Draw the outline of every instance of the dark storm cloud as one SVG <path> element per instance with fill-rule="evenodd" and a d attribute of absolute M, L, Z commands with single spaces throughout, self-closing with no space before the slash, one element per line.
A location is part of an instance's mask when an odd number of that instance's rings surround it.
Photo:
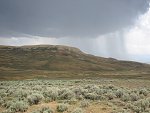
<path fill-rule="evenodd" d="M 0 0 L 0 37 L 7 37 L 16 36 L 20 37 L 27 34 L 28 35 L 45 36 L 49 37 L 52 36 L 59 37 L 63 36 L 78 37 L 90 37 L 116 31 L 126 27 L 133 24 L 135 19 L 141 14 L 145 12 L 148 8 L 148 4 L 147 0 Z"/>

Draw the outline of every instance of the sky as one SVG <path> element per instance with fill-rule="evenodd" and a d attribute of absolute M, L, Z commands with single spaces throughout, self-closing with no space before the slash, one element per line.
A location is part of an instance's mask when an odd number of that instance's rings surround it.
<path fill-rule="evenodd" d="M 47 44 L 56 45 L 64 45 L 73 46 L 79 48 L 84 52 L 98 56 L 107 57 L 112 57 L 117 59 L 126 60 L 130 60 L 143 62 L 150 63 L 150 13 L 150 9 L 149 0 L 0 0 L 0 45 L 11 45 L 15 46 L 28 45 Z"/>

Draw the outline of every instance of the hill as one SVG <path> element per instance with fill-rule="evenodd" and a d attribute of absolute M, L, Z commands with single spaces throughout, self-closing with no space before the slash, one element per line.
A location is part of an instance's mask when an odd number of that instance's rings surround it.
<path fill-rule="evenodd" d="M 0 79 L 14 78 L 15 79 L 24 78 L 45 77 L 59 78 L 60 77 L 83 77 L 92 77 L 96 76 L 96 77 L 109 75 L 113 76 L 118 75 L 122 76 L 127 75 L 134 75 L 138 76 L 145 75 L 149 75 L 150 71 L 150 65 L 142 63 L 135 62 L 129 61 L 122 61 L 111 58 L 105 58 L 87 54 L 82 52 L 82 51 L 77 48 L 59 45 L 43 45 L 21 46 L 2 46 L 1 44 L 0 49 Z"/>

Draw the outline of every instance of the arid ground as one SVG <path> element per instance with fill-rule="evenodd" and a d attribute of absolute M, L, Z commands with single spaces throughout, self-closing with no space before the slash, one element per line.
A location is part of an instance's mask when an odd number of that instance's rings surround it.
<path fill-rule="evenodd" d="M 63 80 L 40 79 L 12 81 L 0 81 L 0 111 L 4 113 L 18 113 L 22 112 L 27 113 L 62 113 L 60 112 L 67 113 L 149 113 L 150 109 L 150 81 L 145 79 L 130 79 L 114 78 L 116 79 L 110 78 L 100 78 L 96 79 L 66 79 L 68 80 L 62 79 Z"/>

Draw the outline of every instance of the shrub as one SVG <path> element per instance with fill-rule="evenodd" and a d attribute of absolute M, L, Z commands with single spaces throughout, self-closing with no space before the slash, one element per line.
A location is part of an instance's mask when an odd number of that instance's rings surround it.
<path fill-rule="evenodd" d="M 82 96 L 85 92 L 84 93 L 85 89 L 82 88 L 84 87 L 75 87 L 71 90 L 75 93 L 76 99 L 81 100 L 83 99 L 83 96 Z M 88 90 L 87 91 L 88 93 Z"/>
<path fill-rule="evenodd" d="M 100 95 L 98 95 L 94 93 L 86 93 L 88 94 L 84 94 L 84 97 L 87 99 L 93 100 L 97 100 L 100 99 Z"/>
<path fill-rule="evenodd" d="M 30 105 L 34 104 L 38 104 L 43 98 L 43 95 L 35 93 L 36 94 L 33 94 L 27 97 L 27 99 Z"/>
<path fill-rule="evenodd" d="M 76 98 L 71 98 L 73 99 L 68 100 L 68 103 L 72 105 L 77 103 L 78 102 Z"/>
<path fill-rule="evenodd" d="M 109 91 L 106 95 L 106 97 L 109 99 L 107 100 L 111 100 L 115 98 L 116 97 L 114 93 L 110 92 Z"/>
<path fill-rule="evenodd" d="M 0 107 L 4 102 L 4 101 L 0 96 Z"/>
<path fill-rule="evenodd" d="M 56 88 L 49 88 L 51 89 L 47 89 L 47 91 L 43 92 L 44 97 L 48 99 L 50 100 L 48 101 L 55 101 L 58 97 L 58 89 Z"/>
<path fill-rule="evenodd" d="M 82 102 L 81 100 L 80 107 L 88 107 L 89 106 L 89 102 L 85 100 L 83 100 Z"/>
<path fill-rule="evenodd" d="M 6 90 L 2 89 L 0 91 L 0 97 L 6 97 L 7 95 Z"/>
<path fill-rule="evenodd" d="M 14 94 L 14 96 L 22 98 L 25 97 L 26 99 L 27 95 L 27 92 L 24 90 L 21 89 L 17 90 Z"/>
<path fill-rule="evenodd" d="M 107 90 L 108 89 L 115 89 L 115 86 L 111 84 L 107 85 L 109 86 L 105 86 Z"/>
<path fill-rule="evenodd" d="M 60 93 L 59 98 L 62 99 L 69 99 L 70 101 L 70 99 L 75 97 L 75 93 L 72 91 L 68 89 L 64 89 L 60 91 Z"/>
<path fill-rule="evenodd" d="M 142 100 L 138 100 L 137 103 L 136 101 L 134 105 L 138 107 L 144 108 L 142 109 L 144 110 L 149 107 L 150 103 L 149 104 L 148 100 L 144 99 L 140 99 Z"/>
<path fill-rule="evenodd" d="M 149 103 L 150 105 L 150 97 L 146 98 L 146 99 Z"/>
<path fill-rule="evenodd" d="M 84 112 L 81 108 L 77 108 L 70 113 L 84 113 Z"/>
<path fill-rule="evenodd" d="M 106 89 L 100 89 L 95 92 L 99 95 L 102 95 L 108 92 L 107 91 Z"/>
<path fill-rule="evenodd" d="M 145 89 L 141 89 L 139 92 L 139 94 L 143 94 L 145 96 L 149 95 L 148 94 L 148 93 L 147 89 L 143 88 Z"/>
<path fill-rule="evenodd" d="M 33 87 L 32 90 L 34 90 L 41 91 L 42 89 L 43 88 L 39 85 L 37 85 Z"/>
<path fill-rule="evenodd" d="M 16 102 L 12 104 L 9 108 L 10 110 L 11 108 L 11 111 L 19 112 L 23 112 L 27 111 L 28 107 L 28 104 L 26 102 L 20 101 L 16 101 Z"/>
<path fill-rule="evenodd" d="M 128 103 L 124 106 L 126 107 L 124 108 L 133 109 L 134 105 L 130 103 Z"/>
<path fill-rule="evenodd" d="M 8 101 L 3 103 L 2 106 L 8 108 L 14 103 L 16 102 L 14 100 L 10 100 Z"/>
<path fill-rule="evenodd" d="M 123 94 L 123 96 L 121 98 L 122 101 L 126 102 L 130 100 L 130 95 L 127 93 Z"/>
<path fill-rule="evenodd" d="M 133 106 L 132 110 L 136 113 L 141 113 L 141 107 Z"/>
<path fill-rule="evenodd" d="M 84 98 L 83 95 L 76 95 L 76 99 L 81 100 L 85 99 Z"/>
<path fill-rule="evenodd" d="M 140 100 L 139 100 L 133 103 L 128 103 L 126 104 L 126 108 L 128 108 L 135 112 L 136 113 L 141 113 L 145 112 L 146 109 L 149 108 L 149 102 L 146 100 L 142 99 Z"/>
<path fill-rule="evenodd" d="M 44 100 L 44 102 L 49 103 L 47 102 L 52 102 L 53 101 L 51 97 L 45 97 Z"/>
<path fill-rule="evenodd" d="M 99 87 L 95 85 L 90 85 L 88 86 L 88 90 L 91 94 L 91 92 L 95 92 L 95 93 L 99 91 Z"/>
<path fill-rule="evenodd" d="M 137 101 L 139 98 L 139 96 L 135 93 L 131 93 L 130 95 L 131 101 Z"/>
<path fill-rule="evenodd" d="M 68 105 L 64 104 L 59 104 L 57 107 L 57 111 L 59 112 L 63 112 L 67 110 L 68 110 Z"/>
<path fill-rule="evenodd" d="M 115 93 L 115 94 L 117 98 L 121 98 L 123 95 L 123 90 L 118 89 Z"/>
<path fill-rule="evenodd" d="M 84 89 L 81 87 L 75 87 L 73 90 L 73 92 L 77 95 L 81 95 Z"/>

